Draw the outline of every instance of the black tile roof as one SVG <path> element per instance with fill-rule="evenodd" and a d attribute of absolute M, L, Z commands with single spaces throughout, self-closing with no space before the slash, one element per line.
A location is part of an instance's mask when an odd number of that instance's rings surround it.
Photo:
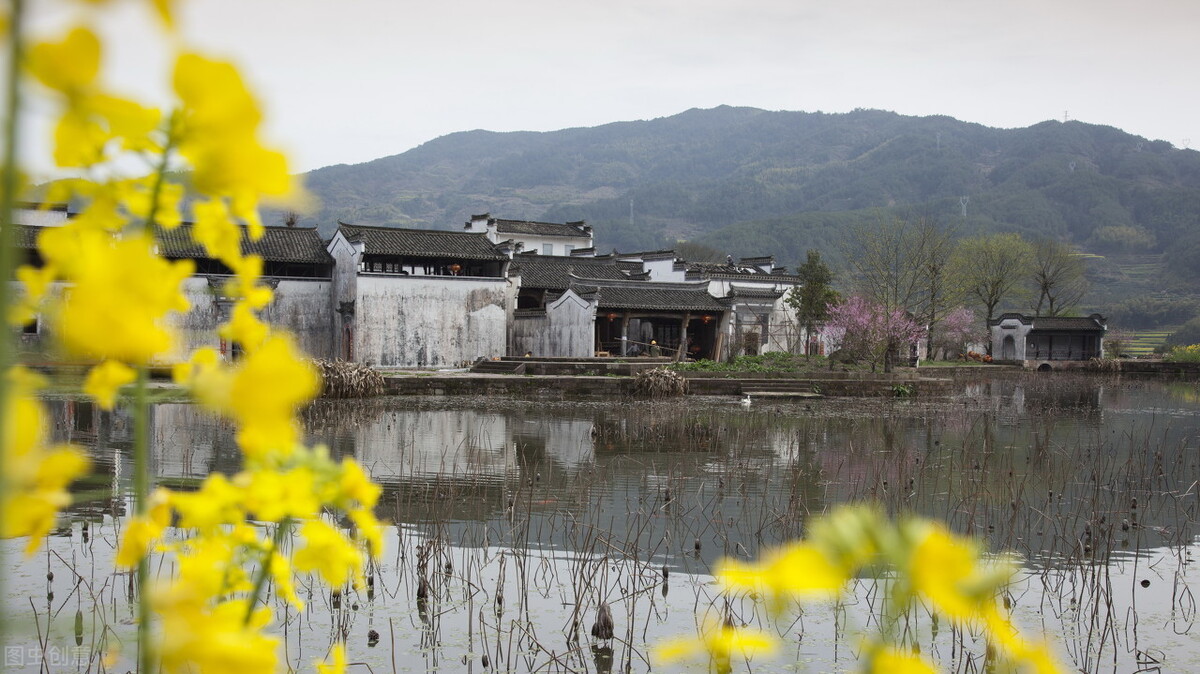
<path fill-rule="evenodd" d="M 703 288 L 687 287 L 662 283 L 640 283 L 593 285 L 581 281 L 571 286 L 577 294 L 598 296 L 598 310 L 621 309 L 722 312 L 727 308 Z"/>
<path fill-rule="evenodd" d="M 686 275 L 688 279 L 708 279 L 713 278 L 737 280 L 737 279 L 797 284 L 801 282 L 797 275 L 784 273 L 781 268 L 777 268 L 770 274 L 756 269 L 748 270 L 744 265 L 720 263 L 696 262 L 688 262 L 686 269 Z"/>
<path fill-rule="evenodd" d="M 1033 331 L 1102 331 L 1106 329 L 1107 319 L 1100 314 L 1093 314 L 1087 317 L 1048 317 L 1032 316 L 1009 312 L 997 317 L 988 322 L 988 326 L 995 326 L 1007 320 L 1017 320 L 1026 325 L 1031 325 Z"/>
<path fill-rule="evenodd" d="M 1105 320 L 1097 314 L 1089 317 L 1033 317 L 1033 331 L 1101 331 L 1105 329 Z"/>
<path fill-rule="evenodd" d="M 556 236 L 580 238 L 586 238 L 590 236 L 583 223 L 552 223 L 520 220 L 496 219 L 491 220 L 496 224 L 497 232 L 503 234 L 516 234 L 546 236 Z"/>
<path fill-rule="evenodd" d="M 248 241 L 243 227 L 242 250 L 244 254 L 258 254 L 264 261 L 277 262 L 319 264 L 330 264 L 332 261 L 321 238 L 315 229 L 306 228 L 267 227 L 262 238 L 257 241 Z M 175 259 L 206 259 L 210 257 L 203 247 L 191 239 L 191 224 L 184 224 L 171 230 L 156 228 L 155 234 L 161 255 Z M 35 248 L 37 233 L 46 228 L 34 226 L 18 226 L 15 230 L 17 248 Z"/>
<path fill-rule="evenodd" d="M 732 298 L 739 297 L 758 298 L 777 299 L 783 295 L 783 293 L 772 288 L 753 287 L 741 286 L 733 286 L 729 288 L 728 297 Z"/>
<path fill-rule="evenodd" d="M 513 273 L 520 273 L 522 287 L 555 290 L 564 290 L 571 286 L 571 274 L 587 278 L 607 280 L 628 280 L 629 276 L 615 262 L 612 258 L 588 258 L 530 255 L 520 255 L 514 258 Z"/>
<path fill-rule="evenodd" d="M 250 241 L 246 235 L 246 229 L 242 228 L 242 254 L 257 254 L 265 261 L 316 264 L 330 264 L 332 260 L 327 251 L 325 243 L 314 228 L 266 227 L 263 235 L 258 241 Z M 160 254 L 170 258 L 183 259 L 205 259 L 210 257 L 201 245 L 191 240 L 191 224 L 184 224 L 172 230 L 156 229 L 156 236 L 160 246 Z"/>
<path fill-rule="evenodd" d="M 497 250 L 484 233 L 472 233 L 378 227 L 365 227 L 342 224 L 339 229 L 347 239 L 365 243 L 364 255 L 389 255 L 413 257 L 452 258 L 483 260 L 504 260 L 508 257 Z"/>

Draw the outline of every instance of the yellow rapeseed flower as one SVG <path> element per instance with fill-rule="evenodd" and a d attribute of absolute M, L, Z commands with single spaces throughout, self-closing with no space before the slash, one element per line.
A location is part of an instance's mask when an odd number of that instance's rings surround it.
<path fill-rule="evenodd" d="M 870 674 L 936 674 L 936 670 L 928 663 L 917 655 L 898 651 L 891 648 L 881 648 L 869 654 L 864 663 L 865 667 L 864 671 Z"/>
<path fill-rule="evenodd" d="M 21 296 L 10 307 L 8 322 L 13 325 L 22 325 L 30 323 L 34 320 L 49 289 L 57 274 L 56 268 L 48 265 L 37 267 L 22 265 L 16 269 L 16 277 L 22 292 Z"/>
<path fill-rule="evenodd" d="M 90 463 L 86 456 L 76 448 L 66 446 L 44 447 L 47 424 L 42 404 L 35 398 L 42 381 L 40 377 L 22 368 L 14 368 L 7 373 L 10 389 L 0 416 L 0 469 L 5 477 L 5 488 L 0 497 L 3 501 L 3 518 L 0 522 L 0 537 L 7 538 L 29 536 L 26 554 L 32 554 L 52 528 L 59 510 L 70 504 L 71 498 L 65 487 L 87 471 Z"/>
<path fill-rule="evenodd" d="M 305 605 L 303 601 L 299 599 L 295 591 L 294 576 L 291 565 L 286 557 L 274 551 L 270 558 L 270 572 L 275 583 L 277 594 L 290 604 L 299 610 L 303 610 Z"/>
<path fill-rule="evenodd" d="M 771 634 L 752 628 L 710 625 L 703 630 L 699 638 L 676 639 L 663 643 L 655 648 L 652 655 L 652 661 L 667 663 L 707 655 L 717 662 L 719 671 L 728 671 L 732 655 L 741 655 L 748 658 L 760 653 L 766 655 L 774 653 L 777 648 L 777 641 Z"/>
<path fill-rule="evenodd" d="M 967 621 L 982 618 L 984 609 L 994 605 L 996 592 L 1008 582 L 1012 573 L 1011 566 L 1003 564 L 986 564 L 981 558 L 979 547 L 974 541 L 954 536 L 940 524 L 924 522 L 913 522 L 906 527 L 914 543 L 910 557 L 902 567 L 914 591 L 930 600 L 937 610 L 954 620 Z"/>
<path fill-rule="evenodd" d="M 301 359 L 288 336 L 272 335 L 264 342 L 262 347 L 248 354 L 232 367 L 220 363 L 216 353 L 210 349 L 196 350 L 191 363 L 174 368 L 176 381 L 190 387 L 198 402 L 206 409 L 232 418 L 240 425 L 236 440 L 251 460 L 263 460 L 271 451 L 290 455 L 301 435 L 295 415 L 300 406 L 316 395 L 319 389 L 319 377 L 311 365 Z"/>
<path fill-rule="evenodd" d="M 202 533 L 208 533 L 223 525 L 245 520 L 245 513 L 242 503 L 242 491 L 229 482 L 225 475 L 218 473 L 213 473 L 206 477 L 199 491 L 189 493 L 181 492 L 172 493 L 171 502 L 180 518 L 179 525 L 184 528 L 194 529 Z"/>
<path fill-rule="evenodd" d="M 29 71 L 44 85 L 71 97 L 83 95 L 92 87 L 99 73 L 101 50 L 101 45 L 97 36 L 87 28 L 77 26 L 60 42 L 44 42 L 32 45 L 28 50 L 26 64 Z"/>
<path fill-rule="evenodd" d="M 758 563 L 745 563 L 734 560 L 723 560 L 718 567 L 715 574 L 727 589 L 743 589 L 753 591 L 768 590 L 776 594 L 799 595 L 832 595 L 840 591 L 849 578 L 848 571 L 832 562 L 825 552 L 806 542 L 798 542 L 768 553 Z"/>
<path fill-rule="evenodd" d="M 318 674 L 344 674 L 346 670 L 346 661 L 344 643 L 339 641 L 331 649 L 329 654 L 324 661 L 316 663 L 317 670 Z"/>
<path fill-rule="evenodd" d="M 193 184 L 198 191 L 212 197 L 228 197 L 232 201 L 234 213 L 250 227 L 250 239 L 261 237 L 262 227 L 257 214 L 257 202 L 260 195 L 285 196 L 294 190 L 284 155 L 260 145 L 257 135 L 262 116 L 257 103 L 246 87 L 239 73 L 231 64 L 212 60 L 196 54 L 184 53 L 175 61 L 174 89 L 182 104 L 183 113 L 179 145 L 181 154 L 194 166 Z"/>
<path fill-rule="evenodd" d="M 383 551 L 383 537 L 382 526 L 372 511 L 364 508 L 360 508 L 349 511 L 349 517 L 357 528 L 359 537 L 367 542 L 369 554 L 373 557 L 380 557 Z"/>
<path fill-rule="evenodd" d="M 136 371 L 121 362 L 112 360 L 107 360 L 102 363 L 91 368 L 83 385 L 83 392 L 95 399 L 97 403 L 102 409 L 109 410 L 113 408 L 118 390 L 123 386 L 133 382 L 136 378 Z"/>
<path fill-rule="evenodd" d="M 320 520 L 310 520 L 305 522 L 301 529 L 301 534 L 305 540 L 305 546 L 296 551 L 293 557 L 293 563 L 296 569 L 303 572 L 317 572 L 331 587 L 338 588 L 353 578 L 356 586 L 361 584 L 363 557 L 360 551 L 337 529 Z"/>
<path fill-rule="evenodd" d="M 157 600 L 156 607 L 161 620 L 161 640 L 157 648 L 164 672 L 190 674 L 239 672 L 247 674 L 276 672 L 278 639 L 264 635 L 263 630 L 270 620 L 270 609 L 262 608 L 253 611 L 249 623 L 245 621 L 248 607 L 245 599 L 234 599 L 211 605 L 207 598 L 188 593 L 186 589 L 176 587 Z"/>
<path fill-rule="evenodd" d="M 134 567 L 148 553 L 153 542 L 159 538 L 171 521 L 170 500 L 169 493 L 162 487 L 149 496 L 147 512 L 143 515 L 132 517 L 127 522 L 122 539 L 118 547 L 114 562 L 117 567 L 124 568 Z"/>
<path fill-rule="evenodd" d="M 317 516 L 320 506 L 315 493 L 315 476 L 308 467 L 300 466 L 288 471 L 255 468 L 237 475 L 234 481 L 244 495 L 243 503 L 246 510 L 259 520 L 277 522 L 289 518 L 299 520 L 309 519 Z"/>
<path fill-rule="evenodd" d="M 194 266 L 190 260 L 169 262 L 155 255 L 149 235 L 134 235 L 116 239 L 106 233 L 74 227 L 47 228 L 40 237 L 40 247 L 47 260 L 60 269 L 72 286 L 55 307 L 58 328 L 56 335 L 69 353 L 98 358 L 111 358 L 130 363 L 144 364 L 171 351 L 176 337 L 165 321 L 169 312 L 186 312 L 190 305 L 182 290 L 183 283 L 192 273 Z"/>

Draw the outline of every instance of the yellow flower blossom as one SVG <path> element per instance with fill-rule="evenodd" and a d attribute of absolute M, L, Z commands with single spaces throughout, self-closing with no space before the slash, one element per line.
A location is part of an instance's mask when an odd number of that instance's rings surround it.
<path fill-rule="evenodd" d="M 278 595 L 297 609 L 303 610 L 305 605 L 303 601 L 299 599 L 295 591 L 294 576 L 291 566 L 287 558 L 276 552 L 271 554 L 270 571 L 275 584 Z"/>
<path fill-rule="evenodd" d="M 51 284 L 57 276 L 57 270 L 52 266 L 46 265 L 39 268 L 26 265 L 22 265 L 16 269 L 16 277 L 21 286 L 23 293 L 19 300 L 11 305 L 8 320 L 11 325 L 22 325 L 27 324 L 34 320 Z"/>
<path fill-rule="evenodd" d="M 726 588 L 733 589 L 761 590 L 765 588 L 779 594 L 806 595 L 831 595 L 840 591 L 849 578 L 846 570 L 834 564 L 823 551 L 808 543 L 800 542 L 767 554 L 759 563 L 744 563 L 734 560 L 724 560 L 717 569 L 716 574 Z"/>
<path fill-rule="evenodd" d="M 865 671 L 871 674 L 936 674 L 936 670 L 924 660 L 917 655 L 901 652 L 891 648 L 881 648 L 868 655 Z"/>
<path fill-rule="evenodd" d="M 248 607 L 245 599 L 226 600 L 210 607 L 206 596 L 194 594 L 179 582 L 156 601 L 156 608 L 161 620 L 161 639 L 157 648 L 164 672 L 179 672 L 188 674 L 237 672 L 241 673 L 274 672 L 277 664 L 278 639 L 264 635 L 263 630 L 270 620 L 270 610 L 265 608 L 254 610 L 248 623 L 245 619 Z"/>
<path fill-rule="evenodd" d="M 1035 643 L 1023 638 L 1019 632 L 1001 612 L 995 601 L 983 610 L 983 622 L 990 640 L 1008 660 L 1030 666 L 1032 671 L 1038 674 L 1059 674 L 1062 670 L 1045 643 Z"/>
<path fill-rule="evenodd" d="M 92 86 L 98 75 L 100 66 L 101 44 L 96 35 L 86 28 L 76 27 L 60 42 L 45 42 L 33 45 L 29 48 L 26 63 L 29 70 L 43 85 L 72 97 L 81 95 Z"/>
<path fill-rule="evenodd" d="M 196 201 L 193 207 L 194 224 L 192 230 L 192 236 L 195 241 L 203 246 L 210 256 L 223 262 L 230 267 L 236 269 L 242 257 L 241 242 L 242 235 L 241 230 L 231 219 L 231 215 L 224 201 L 217 199 Z"/>
<path fill-rule="evenodd" d="M 253 352 L 266 340 L 269 333 L 269 327 L 255 315 L 252 309 L 245 302 L 239 302 L 234 305 L 229 322 L 219 327 L 218 332 L 222 338 L 237 342 L 243 346 L 247 352 Z"/>
<path fill-rule="evenodd" d="M 117 393 L 121 387 L 134 381 L 137 377 L 135 370 L 118 361 L 108 360 L 90 369 L 83 386 L 83 392 L 95 399 L 100 407 L 106 410 L 111 410 L 114 406 Z"/>
<path fill-rule="evenodd" d="M 203 407 L 232 418 L 239 424 L 237 439 L 244 452 L 252 459 L 261 459 L 269 451 L 290 453 L 301 435 L 294 415 L 300 406 L 319 392 L 319 378 L 312 366 L 301 360 L 290 339 L 281 335 L 272 335 L 257 349 L 230 368 L 215 361 L 215 352 L 204 350 L 198 352 L 190 368 L 176 368 L 177 380 L 188 384 Z"/>
<path fill-rule="evenodd" d="M 259 255 L 248 255 L 240 260 L 239 264 L 235 269 L 235 277 L 228 285 L 226 293 L 238 297 L 251 309 L 261 309 L 267 306 L 273 298 L 273 293 L 271 289 L 257 284 L 262 274 L 263 260 Z"/>
<path fill-rule="evenodd" d="M 245 528 L 236 528 L 230 531 L 212 531 L 172 547 L 175 551 L 178 564 L 178 576 L 174 584 L 200 597 L 219 597 L 239 592 L 246 592 L 252 589 L 253 584 L 241 563 L 244 552 L 265 549 L 265 545 Z"/>
<path fill-rule="evenodd" d="M 3 518 L 0 522 L 0 537 L 29 536 L 26 554 L 32 554 L 52 528 L 59 510 L 72 501 L 65 487 L 88 470 L 90 462 L 82 452 L 69 446 L 44 447 L 47 425 L 42 405 L 34 395 L 43 382 L 40 377 L 21 368 L 13 368 L 7 375 L 10 387 L 0 419 L 0 469 L 5 477 L 6 487 L 0 497 L 3 501 Z"/>
<path fill-rule="evenodd" d="M 160 184 L 156 209 L 153 196 L 155 175 L 140 179 L 122 181 L 116 186 L 120 190 L 121 200 L 129 214 L 141 221 L 147 223 L 153 210 L 156 225 L 169 230 L 180 226 L 182 219 L 179 206 L 183 199 L 185 190 L 183 185 L 165 180 Z"/>
<path fill-rule="evenodd" d="M 383 549 L 383 536 L 381 524 L 371 511 L 366 509 L 356 509 L 349 512 L 349 517 L 357 528 L 359 537 L 367 542 L 369 554 L 373 557 L 381 556 Z"/>
<path fill-rule="evenodd" d="M 169 493 L 165 489 L 159 488 L 150 496 L 146 514 L 128 519 L 121 543 L 117 550 L 114 563 L 120 568 L 130 568 L 135 566 L 148 552 L 153 542 L 160 537 L 171 521 Z"/>
<path fill-rule="evenodd" d="M 370 480 L 370 476 L 365 472 L 357 462 L 350 458 L 345 458 L 340 465 L 338 482 L 339 502 L 347 505 L 356 503 L 365 508 L 370 508 L 374 507 L 381 492 L 381 487 Z"/>
<path fill-rule="evenodd" d="M 260 520 L 277 522 L 289 518 L 298 520 L 309 519 L 316 516 L 320 507 L 314 492 L 315 478 L 311 470 L 305 467 L 299 467 L 285 472 L 273 469 L 248 471 L 239 474 L 234 482 L 243 490 L 245 509 Z"/>
<path fill-rule="evenodd" d="M 316 572 L 332 587 L 340 587 L 353 577 L 356 586 L 361 584 L 363 557 L 361 553 L 340 531 L 320 520 L 308 520 L 302 527 L 301 534 L 305 540 L 305 546 L 297 551 L 293 557 L 293 563 L 296 569 L 303 572 Z"/>
<path fill-rule="evenodd" d="M 335 643 L 325 661 L 316 663 L 317 670 L 318 674 L 344 674 L 346 670 L 346 663 L 344 643 L 339 641 Z"/>
<path fill-rule="evenodd" d="M 236 487 L 221 473 L 214 473 L 206 477 L 200 489 L 193 493 L 176 492 L 171 494 L 171 502 L 180 518 L 179 525 L 184 528 L 195 529 L 202 533 L 207 533 L 222 525 L 242 521 L 246 515 L 241 504 L 243 492 Z"/>
<path fill-rule="evenodd" d="M 728 671 L 729 664 L 733 655 L 741 655 L 748 658 L 757 654 L 770 655 L 777 649 L 777 640 L 768 633 L 754 629 L 725 626 L 710 626 L 697 638 L 672 640 L 655 648 L 652 657 L 653 661 L 665 663 L 694 658 L 706 654 L 719 664 L 718 671 Z"/>
<path fill-rule="evenodd" d="M 169 262 L 155 255 L 151 239 L 144 234 L 115 239 L 106 233 L 71 227 L 47 228 L 40 238 L 42 253 L 74 284 L 55 308 L 58 330 L 56 334 L 69 353 L 142 364 L 171 351 L 176 337 L 164 321 L 169 312 L 186 312 L 190 306 L 182 290 L 183 281 L 192 274 L 192 261 Z"/>
<path fill-rule="evenodd" d="M 996 592 L 1011 578 L 1012 570 L 1008 565 L 986 565 L 982 563 L 978 546 L 972 541 L 954 536 L 938 524 L 921 522 L 908 525 L 914 546 L 904 569 L 914 591 L 929 599 L 939 611 L 954 620 L 964 621 L 979 618 L 984 608 L 994 604 Z"/>
<path fill-rule="evenodd" d="M 257 240 L 263 229 L 256 210 L 259 195 L 285 196 L 294 190 L 284 155 L 261 146 L 256 136 L 261 119 L 259 107 L 237 71 L 231 64 L 211 60 L 196 54 L 185 53 L 177 58 L 174 73 L 174 89 L 183 106 L 183 117 L 180 152 L 195 168 L 193 179 L 196 189 L 205 195 L 232 198 L 235 213 L 250 227 L 250 239 Z"/>

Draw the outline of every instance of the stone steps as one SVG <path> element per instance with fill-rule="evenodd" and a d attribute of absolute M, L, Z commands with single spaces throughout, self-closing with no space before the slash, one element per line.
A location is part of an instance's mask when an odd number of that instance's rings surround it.
<path fill-rule="evenodd" d="M 473 373 L 488 374 L 497 374 L 520 375 L 525 373 L 526 369 L 526 363 L 518 361 L 502 360 L 497 361 L 493 360 L 480 360 L 469 370 Z"/>

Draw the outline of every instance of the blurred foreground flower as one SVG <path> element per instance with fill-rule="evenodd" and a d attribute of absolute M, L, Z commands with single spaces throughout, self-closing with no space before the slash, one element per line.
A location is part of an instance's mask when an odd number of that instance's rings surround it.
<path fill-rule="evenodd" d="M 901 617 L 919 604 L 959 625 L 980 630 L 1003 663 L 1014 669 L 1049 674 L 1061 671 L 1046 646 L 1023 639 L 998 604 L 997 597 L 1017 570 L 1009 558 L 987 559 L 976 541 L 954 535 L 939 523 L 911 517 L 893 521 L 876 508 L 865 506 L 845 506 L 811 522 L 809 538 L 766 552 L 758 562 L 722 561 L 715 574 L 727 592 L 745 592 L 764 596 L 773 613 L 780 614 L 792 601 L 840 595 L 850 579 L 866 574 L 879 579 L 887 594 L 878 636 L 865 637 L 859 669 L 866 672 L 932 673 L 932 665 L 899 645 L 903 643 Z M 771 635 L 725 627 L 703 631 L 699 639 L 672 641 L 656 651 L 662 660 L 679 659 L 706 651 L 718 672 L 730 672 L 730 657 L 744 651 L 763 651 Z"/>

